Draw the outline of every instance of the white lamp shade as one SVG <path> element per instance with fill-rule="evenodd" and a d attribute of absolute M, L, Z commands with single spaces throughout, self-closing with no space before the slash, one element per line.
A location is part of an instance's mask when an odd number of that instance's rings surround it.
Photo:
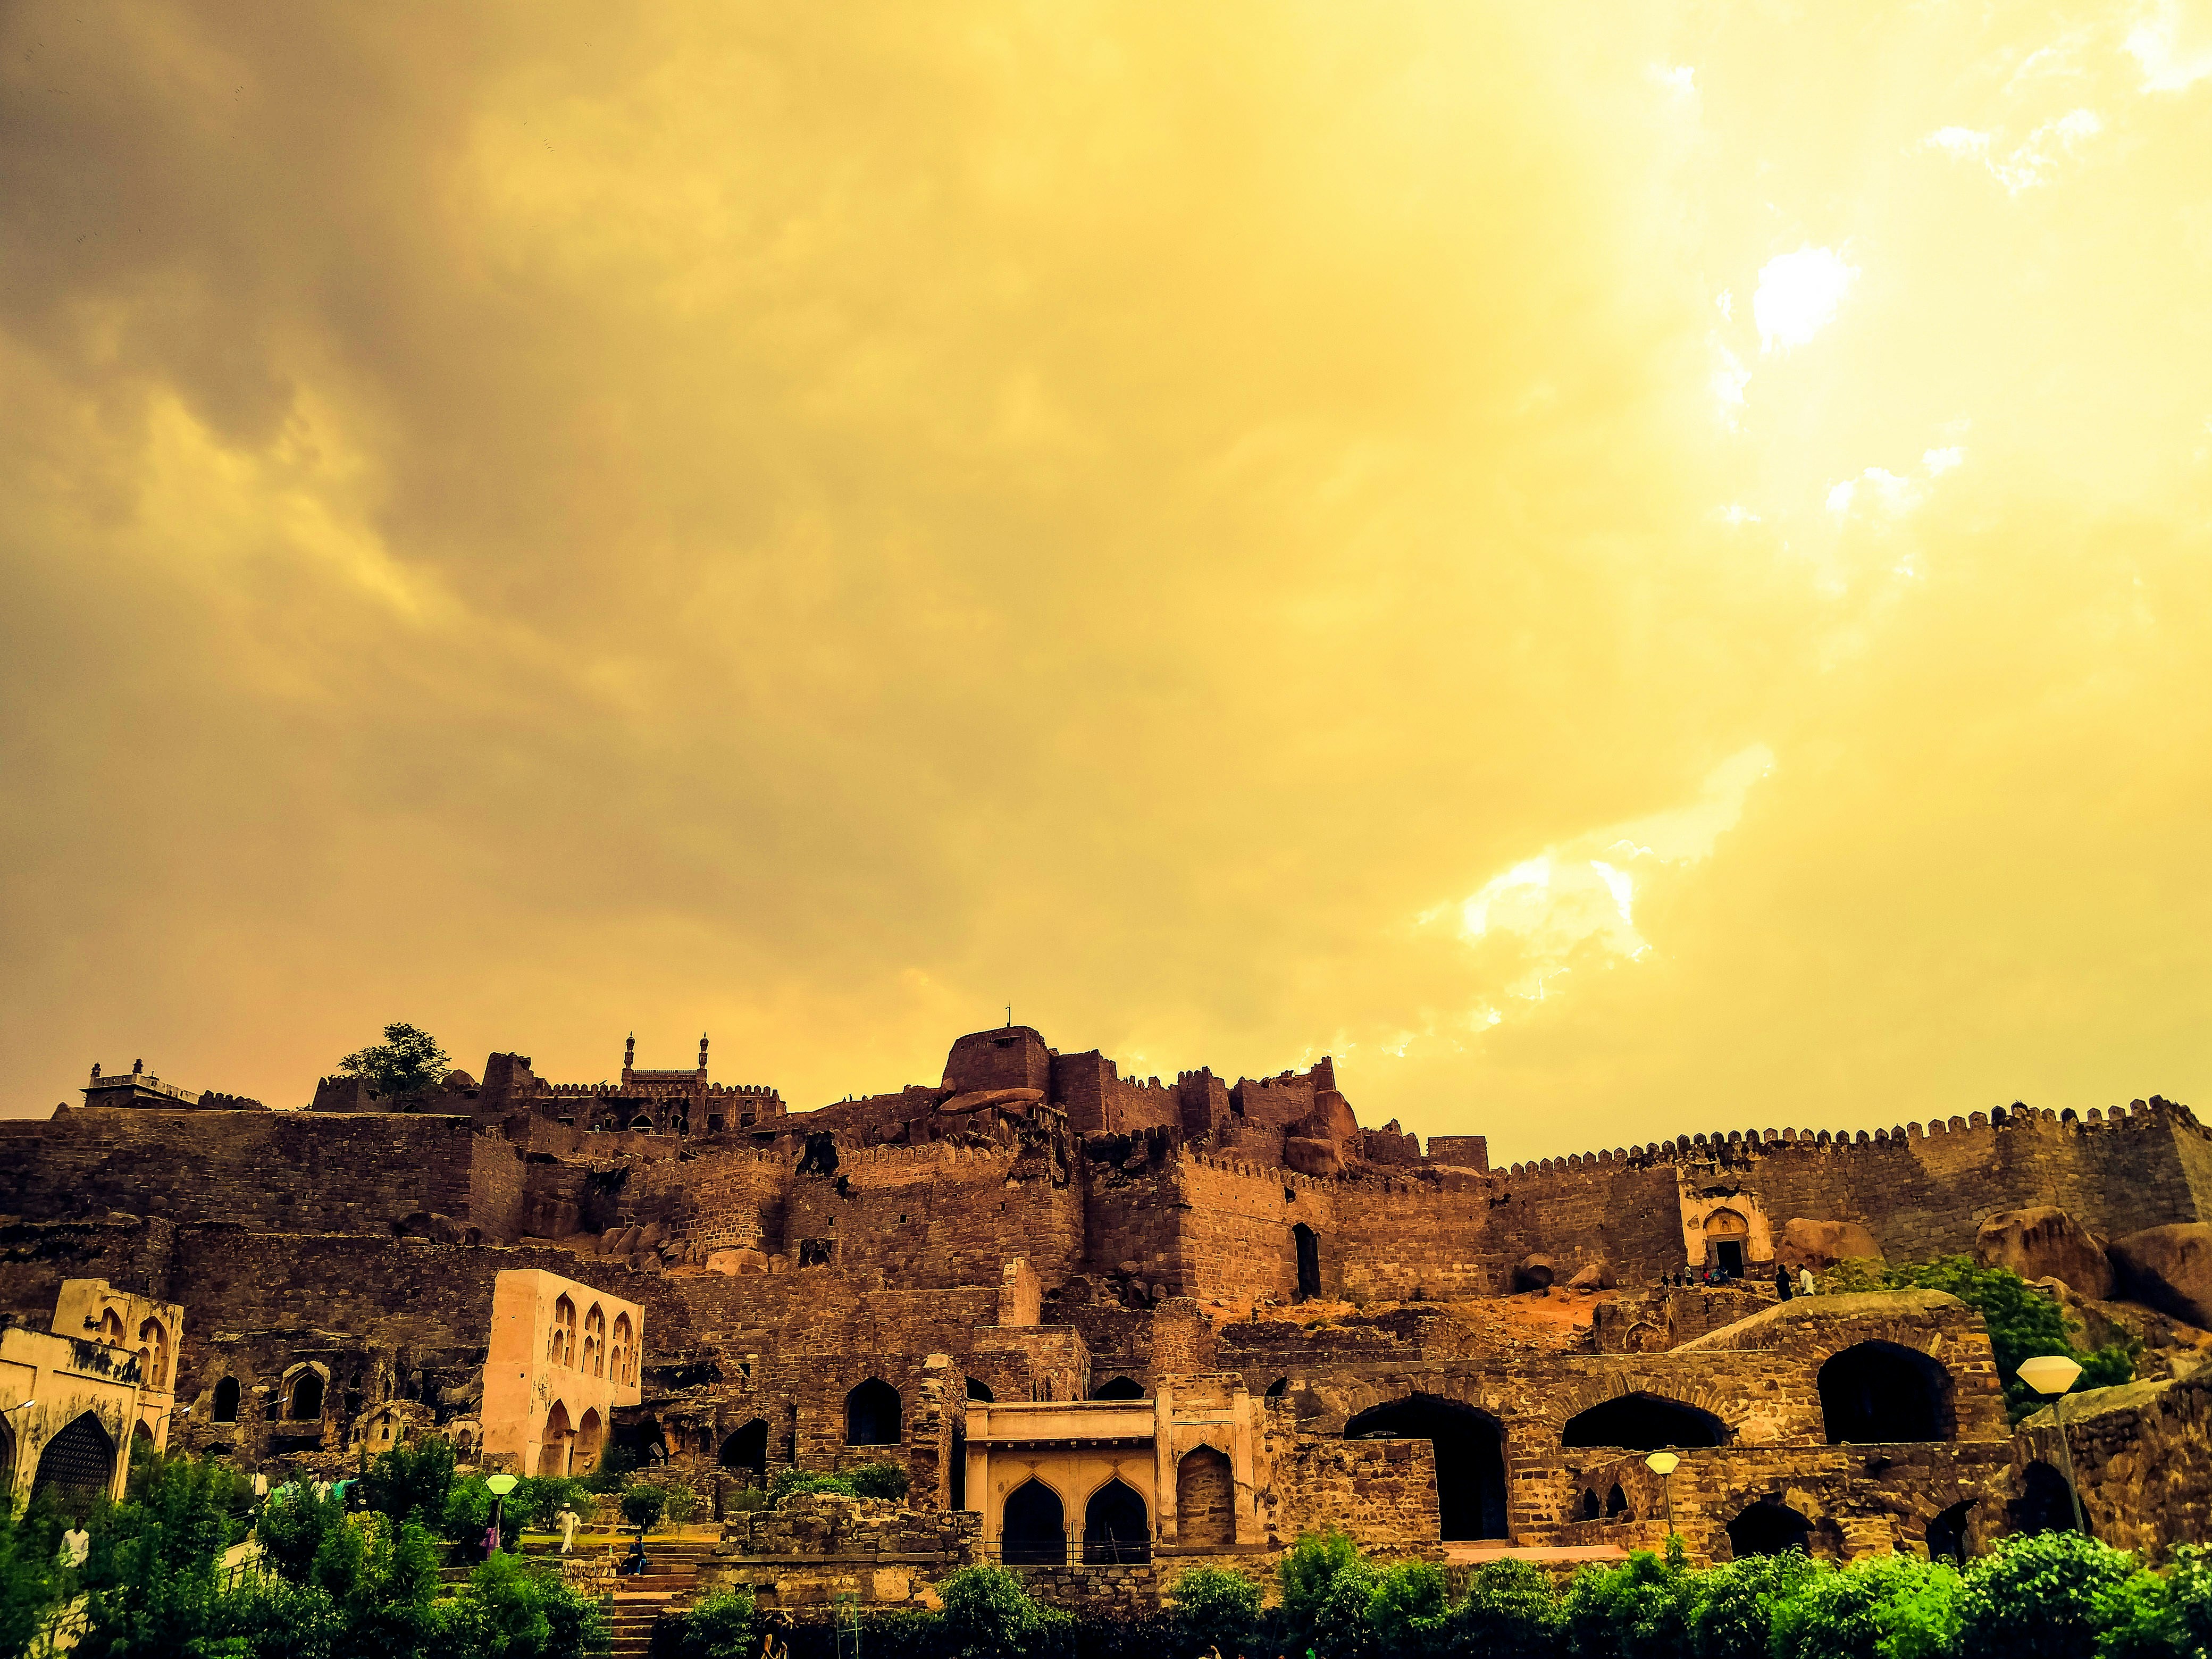
<path fill-rule="evenodd" d="M 1662 1450 L 1650 1454 L 1645 1460 L 1648 1468 L 1663 1478 L 1671 1474 L 1679 1465 L 1680 1458 L 1674 1452 Z"/>
<path fill-rule="evenodd" d="M 495 1495 L 502 1498 L 513 1491 L 519 1483 L 518 1478 L 510 1474 L 498 1474 L 487 1478 L 485 1485 Z"/>
<path fill-rule="evenodd" d="M 2058 1395 L 2067 1392 L 2081 1374 L 2081 1366 L 2069 1358 L 2057 1354 L 2031 1358 L 2018 1367 L 2017 1375 L 2033 1389 L 2045 1395 Z"/>

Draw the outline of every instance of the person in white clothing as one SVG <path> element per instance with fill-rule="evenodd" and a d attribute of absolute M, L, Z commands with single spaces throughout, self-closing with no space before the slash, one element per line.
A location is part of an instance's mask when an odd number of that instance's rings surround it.
<path fill-rule="evenodd" d="M 1799 1272 L 1799 1290 L 1801 1294 L 1808 1297 L 1815 1294 L 1815 1286 L 1814 1276 L 1808 1267 L 1801 1266 Z"/>
<path fill-rule="evenodd" d="M 90 1540 L 89 1533 L 83 1528 L 80 1521 L 72 1520 L 69 1529 L 64 1533 L 61 1557 L 64 1565 L 72 1569 L 82 1568 L 88 1561 Z"/>
<path fill-rule="evenodd" d="M 574 1537 L 581 1518 L 571 1507 L 564 1505 L 556 1517 L 562 1540 L 561 1553 L 566 1554 L 573 1552 Z"/>

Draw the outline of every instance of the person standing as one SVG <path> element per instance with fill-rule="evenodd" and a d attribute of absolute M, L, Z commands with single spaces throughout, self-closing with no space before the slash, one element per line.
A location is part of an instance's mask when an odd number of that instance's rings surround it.
<path fill-rule="evenodd" d="M 564 1504 L 556 1517 L 562 1540 L 561 1551 L 563 1555 L 573 1553 L 574 1537 L 581 1519 L 572 1506 Z"/>
<path fill-rule="evenodd" d="M 1814 1277 L 1808 1267 L 1801 1267 L 1798 1277 L 1798 1285 L 1801 1295 L 1810 1297 L 1815 1293 L 1815 1287 Z"/>
<path fill-rule="evenodd" d="M 63 1534 L 61 1557 L 62 1565 L 72 1569 L 82 1569 L 88 1559 L 90 1540 L 88 1532 L 83 1528 L 81 1520 L 72 1520 L 69 1528 Z"/>
<path fill-rule="evenodd" d="M 1795 1292 L 1791 1279 L 1786 1266 L 1778 1264 L 1775 1280 L 1778 1298 L 1782 1300 L 1790 1299 Z"/>

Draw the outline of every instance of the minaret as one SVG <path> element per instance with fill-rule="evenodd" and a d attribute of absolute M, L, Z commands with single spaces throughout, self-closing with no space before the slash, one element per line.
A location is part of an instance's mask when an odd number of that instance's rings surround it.
<path fill-rule="evenodd" d="M 626 1042 L 625 1055 L 623 1068 L 623 1081 L 626 1085 L 631 1081 L 635 1056 L 635 1036 L 634 1032 L 629 1035 Z"/>
<path fill-rule="evenodd" d="M 703 1032 L 700 1042 L 697 1070 L 703 1079 L 708 1070 L 708 1039 Z"/>

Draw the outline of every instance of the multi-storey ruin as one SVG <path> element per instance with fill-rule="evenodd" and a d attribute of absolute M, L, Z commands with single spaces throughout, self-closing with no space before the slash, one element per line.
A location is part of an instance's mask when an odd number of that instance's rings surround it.
<path fill-rule="evenodd" d="M 2014 1437 L 1980 1316 L 1938 1291 L 1781 1297 L 1777 1269 L 1977 1251 L 2044 1279 L 2090 1335 L 2142 1344 L 2125 1434 L 2171 1438 L 2152 1494 L 2136 1459 L 2092 1457 L 2081 1486 L 2091 1510 L 2201 1516 L 2208 1458 L 2194 1373 L 2203 1355 L 2212 1141 L 2186 1109 L 2157 1098 L 2078 1115 L 2015 1107 L 1856 1134 L 1749 1127 L 1492 1169 L 1483 1139 L 1361 1127 L 1328 1060 L 1267 1079 L 1127 1078 L 1102 1053 L 1064 1054 L 1011 1024 L 954 1042 L 939 1081 L 791 1114 L 774 1088 L 713 1084 L 707 1067 L 640 1071 L 629 1048 L 617 1081 L 556 1085 L 512 1053 L 400 1102 L 327 1078 L 304 1110 L 95 1074 L 84 1104 L 0 1130 L 0 1310 L 43 1328 L 65 1281 L 94 1279 L 181 1308 L 171 1442 L 257 1467 L 334 1467 L 428 1427 L 520 1472 L 581 1469 L 608 1443 L 680 1465 L 720 1495 L 789 1464 L 825 1470 L 893 1460 L 912 1475 L 895 1528 L 915 1571 L 868 1581 L 879 1601 L 917 1594 L 928 1562 L 981 1559 L 1143 1576 L 1176 1554 L 1263 1559 L 1310 1528 L 1335 1524 L 1377 1550 L 1463 1557 L 1510 1546 L 1569 1554 L 1656 1540 L 1670 1523 L 1705 1557 L 1782 1547 L 1948 1552 L 2063 1510 L 2047 1430 Z M 792 1564 L 811 1551 L 773 1510 L 732 1516 L 730 1569 L 768 1595 L 801 1600 L 844 1556 L 890 1547 L 849 1538 L 814 1571 Z M 556 1334 L 527 1426 L 512 1431 L 483 1384 L 499 1296 Z M 605 1370 L 615 1320 L 641 1335 L 632 1388 Z M 1681 1459 L 1665 1481 L 1645 1462 L 1662 1446 Z"/>

